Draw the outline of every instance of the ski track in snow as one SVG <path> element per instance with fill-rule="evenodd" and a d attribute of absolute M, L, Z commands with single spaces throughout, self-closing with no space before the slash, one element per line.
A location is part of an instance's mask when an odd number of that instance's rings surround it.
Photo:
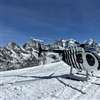
<path fill-rule="evenodd" d="M 81 89 L 84 93 L 84 95 L 87 93 L 88 89 L 92 87 L 93 84 L 91 83 L 94 82 L 98 79 L 95 77 L 93 77 L 93 79 L 91 81 L 87 82 L 87 84 Z M 77 100 L 78 98 L 78 97 L 82 94 L 78 93 L 72 97 L 71 100 Z"/>
<path fill-rule="evenodd" d="M 96 80 L 99 84 L 100 83 L 100 79 L 96 78 L 97 77 L 92 77 L 88 82 L 84 81 L 80 81 L 76 79 L 74 81 L 72 76 L 72 79 L 68 77 L 70 67 L 64 63 L 62 62 L 59 62 L 55 63 L 44 65 L 39 66 L 31 68 L 20 69 L 16 70 L 1 72 L 0 73 L 0 100 L 84 100 L 99 100 L 100 96 L 99 94 L 100 92 L 100 85 L 92 84 L 93 82 L 94 84 Z M 78 78 L 81 79 L 81 77 Z"/>

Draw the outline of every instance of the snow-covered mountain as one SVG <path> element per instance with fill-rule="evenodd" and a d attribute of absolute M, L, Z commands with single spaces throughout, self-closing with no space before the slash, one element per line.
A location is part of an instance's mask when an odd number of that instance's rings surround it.
<path fill-rule="evenodd" d="M 38 46 L 37 48 L 37 43 L 36 41 L 33 43 L 29 42 L 24 44 L 23 46 L 19 46 L 19 45 L 13 42 L 9 43 L 8 44 L 7 46 L 0 48 L 0 71 L 3 70 L 17 69 L 19 68 L 30 67 L 34 66 L 39 65 L 38 54 L 38 50 L 37 52 Z"/>
<path fill-rule="evenodd" d="M 26 50 L 20 46 L 13 42 L 11 43 L 10 43 L 6 46 L 2 48 L 0 48 L 0 62 L 1 66 L 0 64 L 0 70 L 8 70 L 12 69 L 23 68 L 29 66 L 29 67 L 32 66 L 30 67 L 37 65 L 38 65 L 38 60 L 35 56 L 35 51 L 33 55 L 32 51 L 30 51 L 30 52 Z"/>
<path fill-rule="evenodd" d="M 51 44 L 45 45 L 42 41 L 42 44 L 39 40 L 35 39 L 31 39 L 30 41 L 21 46 L 13 42 L 7 44 L 7 46 L 3 47 L 0 48 L 0 96 L 0 100 L 84 100 L 99 100 L 100 98 L 100 71 L 96 71 L 93 77 L 89 75 L 90 80 L 86 81 L 86 77 L 84 72 L 83 71 L 79 74 L 78 74 L 76 69 L 73 68 L 73 75 L 69 74 L 71 66 L 68 65 L 61 61 L 61 56 L 57 53 L 51 52 L 49 51 L 45 53 L 42 53 L 40 57 L 38 56 L 39 50 L 39 46 L 41 43 L 41 48 L 45 50 L 51 49 L 61 50 L 71 46 L 82 46 L 84 43 L 84 47 L 86 50 L 90 50 L 94 49 L 98 54 L 100 51 L 100 45 L 93 40 L 91 40 L 87 41 L 82 44 L 73 39 L 64 40 L 60 41 L 57 41 Z M 30 68 L 25 68 L 27 67 L 32 67 Z M 11 70 L 13 69 L 18 69 L 16 70 Z"/>
<path fill-rule="evenodd" d="M 84 45 L 85 43 L 85 49 L 94 51 L 95 52 L 100 53 L 100 47 L 99 43 L 97 43 L 94 39 L 90 39 L 83 42 Z"/>
<path fill-rule="evenodd" d="M 58 55 L 60 54 L 56 54 L 52 52 L 53 53 L 49 52 L 48 52 L 45 54 L 43 54 L 43 52 L 41 57 L 38 57 L 39 49 L 39 45 L 41 44 L 42 49 L 47 49 L 45 50 L 50 49 L 50 50 L 54 49 L 58 49 L 61 50 L 66 48 L 68 47 L 75 46 L 79 46 L 82 44 L 78 42 L 80 41 L 78 41 L 73 39 L 65 39 L 67 40 L 62 39 L 55 42 L 51 44 L 45 45 L 45 44 L 42 40 L 31 38 L 33 39 L 29 39 L 31 40 L 27 42 L 23 45 L 19 45 L 14 42 L 9 43 L 4 47 L 0 47 L 0 71 L 7 70 L 23 68 L 28 67 L 36 66 L 41 64 L 44 58 L 45 60 L 46 58 L 46 62 L 44 63 L 49 63 L 54 62 L 62 58 Z M 84 48 L 87 50 L 91 50 L 97 52 L 99 55 L 100 53 L 100 46 L 95 40 L 92 39 L 88 40 L 82 43 L 86 46 Z"/>
<path fill-rule="evenodd" d="M 48 63 L 56 61 L 58 59 L 55 59 L 51 56 L 54 55 L 55 57 L 55 54 L 52 54 L 48 52 L 48 53 L 45 54 L 47 55 L 41 54 L 41 57 L 38 57 L 39 48 L 39 44 L 41 44 L 42 49 L 46 49 L 47 46 L 44 45 L 43 42 L 42 42 L 38 39 L 32 39 L 26 43 L 25 44 L 20 46 L 21 45 L 19 45 L 14 42 L 8 43 L 5 47 L 1 47 L 0 50 L 0 71 L 9 70 L 22 68 L 36 66 L 41 64 L 42 63 L 44 62 L 40 62 L 45 58 L 42 57 L 46 57 L 47 61 L 47 62 L 44 63 Z"/>
<path fill-rule="evenodd" d="M 54 42 L 54 43 L 49 46 L 54 49 L 54 48 L 57 49 L 62 49 L 73 46 L 79 46 L 80 44 L 77 40 L 73 39 L 65 39 L 67 40 L 63 39 L 61 39 Z"/>

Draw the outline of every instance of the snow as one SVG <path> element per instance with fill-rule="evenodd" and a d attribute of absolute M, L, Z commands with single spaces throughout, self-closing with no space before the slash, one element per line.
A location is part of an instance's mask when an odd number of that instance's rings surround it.
<path fill-rule="evenodd" d="M 41 42 L 45 42 L 42 40 L 31 37 L 32 40 L 34 41 Z"/>
<path fill-rule="evenodd" d="M 44 65 L 41 65 L 36 67 L 20 69 L 16 70 L 0 72 L 0 100 L 99 100 L 100 96 L 100 85 L 96 85 L 91 83 L 90 81 L 95 82 L 95 81 L 99 83 L 100 81 L 100 79 L 93 77 L 88 82 L 84 81 L 79 81 L 79 79 L 84 79 L 84 77 L 79 75 L 76 76 L 78 79 L 69 78 L 68 75 L 69 77 L 70 66 L 67 65 L 63 62 L 62 61 L 58 62 Z M 77 70 L 74 70 L 74 74 L 76 71 Z M 99 75 L 99 70 L 97 74 Z"/>
<path fill-rule="evenodd" d="M 98 56 L 100 56 L 100 53 L 98 53 Z"/>

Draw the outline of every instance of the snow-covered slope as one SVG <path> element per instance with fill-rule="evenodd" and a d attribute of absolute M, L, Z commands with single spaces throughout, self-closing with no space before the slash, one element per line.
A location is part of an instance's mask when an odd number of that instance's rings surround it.
<path fill-rule="evenodd" d="M 69 74 L 70 66 L 66 65 L 65 63 L 61 61 L 56 63 L 43 65 L 36 67 L 21 69 L 10 71 L 0 72 L 0 100 L 99 100 L 100 98 L 100 85 L 93 84 L 90 82 L 84 82 L 81 80 L 84 80 L 83 76 L 69 77 Z M 90 79 L 92 80 L 91 81 L 97 80 L 95 81 L 100 82 L 100 79 L 95 79 L 95 77 Z M 80 79 L 81 81 L 79 81 Z"/>
<path fill-rule="evenodd" d="M 46 49 L 46 46 L 42 43 L 40 43 L 38 39 L 32 39 L 28 42 L 27 42 L 23 45 L 19 45 L 14 42 L 12 42 L 8 43 L 5 47 L 1 47 L 0 50 L 0 71 L 12 70 L 17 69 L 23 68 L 36 66 L 40 65 L 44 58 L 47 58 L 46 61 L 47 59 L 46 63 L 50 63 L 55 61 L 56 60 L 52 58 L 47 56 L 42 53 L 41 52 L 41 57 L 38 56 L 39 50 L 39 45 L 41 45 L 42 49 Z"/>

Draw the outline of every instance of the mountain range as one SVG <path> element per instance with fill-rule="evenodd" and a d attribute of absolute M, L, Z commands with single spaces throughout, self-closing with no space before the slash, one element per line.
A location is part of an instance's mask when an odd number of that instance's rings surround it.
<path fill-rule="evenodd" d="M 40 57 L 38 57 L 39 48 L 39 44 L 41 44 L 42 48 L 47 49 L 45 48 L 54 49 L 64 49 L 71 46 L 78 46 L 82 44 L 86 45 L 85 46 L 85 49 L 90 50 L 92 50 L 98 53 L 100 52 L 100 47 L 99 42 L 98 44 L 95 40 L 91 39 L 88 40 L 83 42 L 84 43 L 80 43 L 79 41 L 73 39 L 59 40 L 52 43 L 46 44 L 42 41 L 38 39 L 31 39 L 31 40 L 27 42 L 23 45 L 19 45 L 14 42 L 11 42 L 6 45 L 7 46 L 1 47 L 0 48 L 0 71 L 11 70 L 22 68 L 29 67 L 37 66 L 41 64 L 41 62 L 43 59 L 43 55 Z M 60 56 L 56 54 L 52 53 L 51 54 L 50 52 L 45 55 L 47 60 L 46 64 L 47 63 L 50 63 L 56 61 L 58 59 L 60 59 Z M 56 58 L 54 57 L 55 55 L 56 57 Z"/>

